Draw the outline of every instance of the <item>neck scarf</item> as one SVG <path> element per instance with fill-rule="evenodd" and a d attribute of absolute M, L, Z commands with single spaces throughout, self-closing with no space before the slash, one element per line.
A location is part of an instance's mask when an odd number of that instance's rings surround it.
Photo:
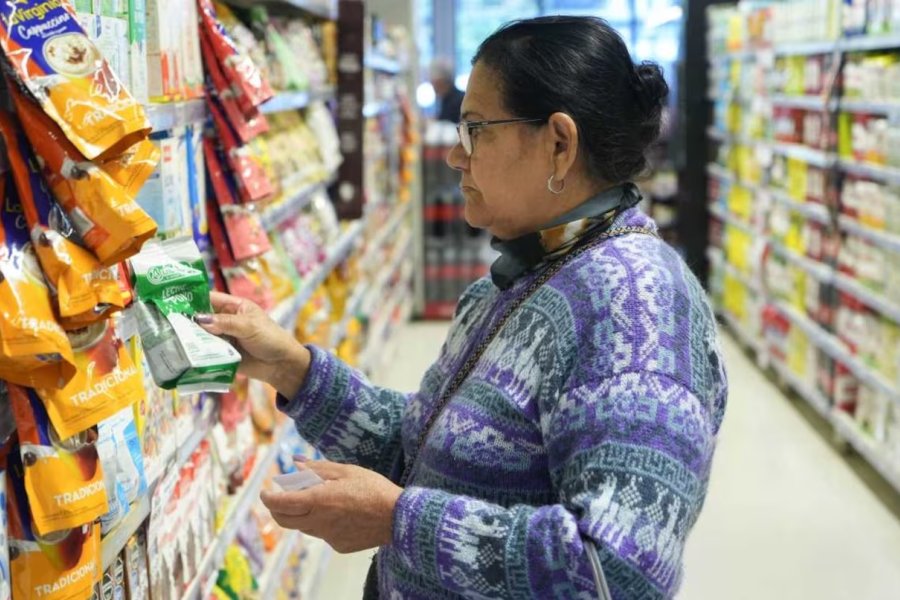
<path fill-rule="evenodd" d="M 597 194 L 575 208 L 547 224 L 538 231 L 509 240 L 492 239 L 491 246 L 502 255 L 491 265 L 491 277 L 494 284 L 502 290 L 509 289 L 519 277 L 541 265 L 565 255 L 585 239 L 608 228 L 617 215 L 637 204 L 642 198 L 635 184 L 628 182 Z"/>

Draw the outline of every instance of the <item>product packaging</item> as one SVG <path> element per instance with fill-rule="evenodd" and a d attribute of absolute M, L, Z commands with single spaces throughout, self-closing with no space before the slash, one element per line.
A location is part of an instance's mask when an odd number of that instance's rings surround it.
<path fill-rule="evenodd" d="M 130 80 L 130 70 L 131 64 L 129 55 L 128 34 L 128 23 L 126 19 L 119 16 L 105 16 L 101 14 L 77 14 L 77 23 L 84 31 L 88 39 L 97 49 L 102 57 L 106 59 L 112 72 L 126 86 Z"/>
<path fill-rule="evenodd" d="M 29 228 L 33 245 L 52 292 L 55 296 L 61 325 L 66 328 L 78 328 L 106 318 L 110 310 L 123 308 L 124 304 L 114 268 L 103 268 L 90 252 L 80 246 L 70 221 L 47 189 L 38 165 L 23 134 L 14 125 L 8 114 L 0 112 L 0 134 L 5 142 L 9 161 L 19 198 L 23 201 L 21 208 Z"/>
<path fill-rule="evenodd" d="M 268 176 L 265 166 L 258 156 L 254 155 L 252 147 L 245 145 L 240 145 L 219 106 L 215 98 L 209 97 L 207 103 L 222 144 L 223 152 L 234 175 L 242 202 L 249 203 L 261 201 L 269 197 L 276 191 Z"/>
<path fill-rule="evenodd" d="M 7 475 L 5 470 L 0 467 L 0 600 L 10 600 L 11 592 L 10 571 L 8 547 L 8 535 L 7 504 L 6 485 Z"/>
<path fill-rule="evenodd" d="M 201 253 L 206 252 L 209 247 L 209 230 L 207 218 L 206 201 L 207 196 L 202 126 L 188 127 L 186 132 L 187 146 L 189 195 L 191 220 L 193 238 Z"/>
<path fill-rule="evenodd" d="M 0 298 L 0 306 L 5 307 L 0 313 L 0 379 L 24 385 L 38 384 L 61 387 L 74 377 L 76 372 L 74 353 L 66 334 L 55 319 L 50 296 L 34 252 L 21 207 L 11 176 L 0 174 Z"/>
<path fill-rule="evenodd" d="M 109 64 L 78 23 L 72 6 L 67 2 L 56 0 L 47 2 L 25 0 L 0 6 L 0 45 L 21 80 L 46 113 L 61 129 L 82 155 L 91 160 L 116 155 L 146 137 L 151 127 L 142 108 L 112 71 Z"/>
<path fill-rule="evenodd" d="M 127 14 L 128 24 L 129 58 L 130 64 L 129 71 L 130 75 L 129 86 L 133 97 L 142 104 L 146 104 L 149 100 L 147 72 L 148 63 L 147 54 L 147 11 L 146 0 L 128 0 Z"/>
<path fill-rule="evenodd" d="M 73 348 L 77 373 L 63 389 L 39 386 L 35 390 L 45 406 L 56 431 L 64 438 L 74 435 L 98 424 L 121 410 L 134 404 L 144 394 L 139 372 L 132 362 L 125 345 L 119 338 L 112 320 L 108 320 L 68 333 Z"/>
<path fill-rule="evenodd" d="M 283 492 L 300 491 L 324 483 L 324 481 L 313 470 L 305 469 L 273 477 L 273 482 L 279 486 Z"/>
<path fill-rule="evenodd" d="M 218 18 L 217 11 L 223 6 L 210 0 L 198 0 L 201 20 L 201 27 L 209 37 L 210 44 L 226 77 L 230 82 L 236 94 L 236 99 L 243 112 L 247 115 L 252 115 L 255 109 L 275 94 L 249 56 L 242 54 Z"/>
<path fill-rule="evenodd" d="M 201 98 L 204 93 L 204 75 L 198 30 L 199 15 L 196 2 L 189 0 L 183 4 L 179 3 L 179 8 L 184 11 L 183 17 L 178 20 L 180 26 L 180 47 L 182 55 L 181 62 L 183 77 L 183 96 L 187 98 Z"/>
<path fill-rule="evenodd" d="M 127 542 L 123 551 L 125 571 L 125 578 L 128 600 L 148 599 L 150 593 L 145 529 L 141 528 Z"/>
<path fill-rule="evenodd" d="M 172 0 L 146 0 L 146 23 L 147 84 L 149 100 L 160 102 L 175 100 L 180 92 L 177 74 L 179 66 L 173 38 L 173 30 L 172 23 L 168 22 L 174 13 Z"/>
<path fill-rule="evenodd" d="M 75 528 L 93 521 L 108 511 L 107 493 L 103 480 L 103 471 L 96 446 L 97 432 L 91 428 L 71 437 L 60 436 L 51 425 L 43 405 L 33 390 L 10 384 L 9 397 L 18 429 L 23 477 L 35 533 L 45 536 L 52 533 Z"/>
<path fill-rule="evenodd" d="M 104 470 L 108 494 L 112 499 L 113 493 L 123 501 L 122 514 L 127 513 L 128 507 L 147 491 L 147 484 L 141 446 L 133 416 L 133 410 L 130 406 L 100 423 L 98 427 L 98 451 Z"/>
<path fill-rule="evenodd" d="M 136 307 L 143 347 L 156 383 L 165 389 L 179 388 L 182 392 L 199 391 L 224 391 L 233 382 L 240 359 L 239 353 L 224 340 L 208 333 L 192 321 L 191 317 L 198 313 L 210 313 L 209 284 L 203 260 L 195 244 L 189 239 L 180 238 L 166 242 L 152 244 L 131 261 L 136 291 L 141 301 Z"/>
<path fill-rule="evenodd" d="M 154 236 L 156 225 L 126 191 L 103 170 L 91 162 L 85 160 L 38 107 L 18 92 L 13 91 L 12 95 L 24 130 L 36 153 L 44 161 L 45 175 L 57 199 L 66 211 L 80 237 L 104 266 L 111 266 L 135 254 L 146 240 Z"/>

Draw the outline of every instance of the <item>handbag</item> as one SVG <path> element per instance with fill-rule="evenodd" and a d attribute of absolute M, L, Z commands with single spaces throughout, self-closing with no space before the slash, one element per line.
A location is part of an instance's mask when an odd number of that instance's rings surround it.
<path fill-rule="evenodd" d="M 391 478 L 401 487 L 405 487 L 416 465 L 416 460 L 433 426 L 460 387 L 513 313 L 566 265 L 579 256 L 606 240 L 626 234 L 637 233 L 658 237 L 655 231 L 649 228 L 628 226 L 610 229 L 603 232 L 574 248 L 569 253 L 549 264 L 521 295 L 511 302 L 501 317 L 468 356 L 466 360 L 446 386 L 428 417 L 416 442 L 416 452 L 411 460 L 406 460 L 402 447 L 395 461 L 392 474 L 402 473 L 398 479 Z M 599 600 L 612 600 L 602 567 L 598 550 L 592 539 L 582 536 L 593 574 Z M 363 600 L 376 600 L 380 599 L 377 565 L 378 555 L 376 551 L 368 571 L 363 590 Z"/>

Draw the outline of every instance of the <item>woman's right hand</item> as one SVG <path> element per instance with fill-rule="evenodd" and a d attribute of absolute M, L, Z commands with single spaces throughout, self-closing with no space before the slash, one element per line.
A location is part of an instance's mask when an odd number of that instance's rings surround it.
<path fill-rule="evenodd" d="M 211 334 L 233 338 L 234 344 L 242 356 L 240 371 L 250 377 L 261 380 L 273 386 L 283 395 L 290 398 L 296 395 L 302 385 L 310 366 L 311 353 L 291 335 L 271 319 L 258 305 L 248 300 L 213 291 L 210 297 L 215 314 L 207 315 L 199 314 L 195 316 L 195 321 Z"/>

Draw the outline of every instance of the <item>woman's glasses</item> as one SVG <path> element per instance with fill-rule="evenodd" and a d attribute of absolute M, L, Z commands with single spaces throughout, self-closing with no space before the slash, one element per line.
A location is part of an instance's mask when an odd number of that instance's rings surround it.
<path fill-rule="evenodd" d="M 479 128 L 496 125 L 516 123 L 541 122 L 547 120 L 542 118 L 516 118 L 512 119 L 477 121 L 461 121 L 457 126 L 457 130 L 460 143 L 468 157 L 472 156 L 474 149 L 472 133 Z"/>

